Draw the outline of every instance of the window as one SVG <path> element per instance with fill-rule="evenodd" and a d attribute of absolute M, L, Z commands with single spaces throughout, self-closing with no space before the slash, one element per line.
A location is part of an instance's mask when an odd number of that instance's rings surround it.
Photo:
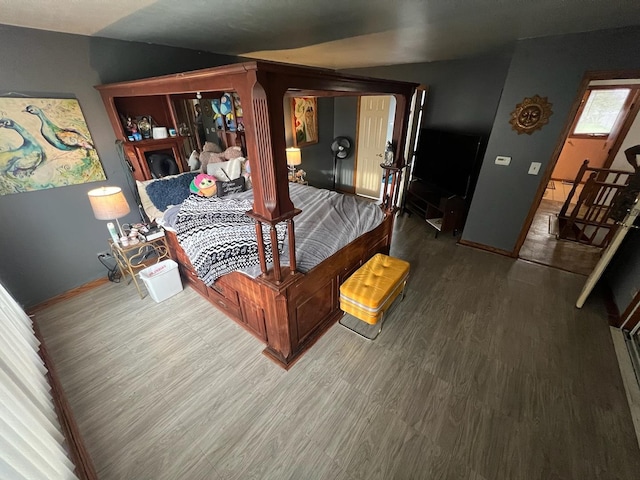
<path fill-rule="evenodd" d="M 628 88 L 606 89 L 594 89 L 589 91 L 572 133 L 575 136 L 607 136 L 611 133 L 620 115 L 625 108 L 631 89 Z"/>

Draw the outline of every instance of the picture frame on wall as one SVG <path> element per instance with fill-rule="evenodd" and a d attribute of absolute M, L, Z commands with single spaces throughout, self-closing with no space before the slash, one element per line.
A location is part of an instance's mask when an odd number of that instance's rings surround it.
<path fill-rule="evenodd" d="M 5 195 L 101 181 L 107 179 L 78 100 L 74 98 L 38 98 L 22 96 L 20 97 L 0 97 L 0 151 L 4 159 L 4 164 L 0 172 L 0 196 Z"/>
<path fill-rule="evenodd" d="M 302 147 L 318 143 L 317 97 L 293 97 L 291 100 L 291 112 L 293 131 L 293 141 L 295 147 Z"/>

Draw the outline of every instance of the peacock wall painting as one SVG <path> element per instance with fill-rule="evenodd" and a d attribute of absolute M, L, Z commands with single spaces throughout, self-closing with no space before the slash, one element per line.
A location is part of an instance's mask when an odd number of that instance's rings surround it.
<path fill-rule="evenodd" d="M 1 97 L 0 102 L 0 195 L 52 188 L 105 180 L 106 177 L 78 101 L 74 99 L 58 99 Z"/>

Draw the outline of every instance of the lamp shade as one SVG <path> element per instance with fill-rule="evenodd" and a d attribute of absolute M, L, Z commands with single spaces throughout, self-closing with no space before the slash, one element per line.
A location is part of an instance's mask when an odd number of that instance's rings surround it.
<path fill-rule="evenodd" d="M 293 166 L 300 165 L 301 163 L 301 153 L 299 148 L 292 147 L 286 149 L 286 153 L 287 163 L 288 165 Z"/>
<path fill-rule="evenodd" d="M 111 220 L 121 218 L 130 212 L 130 208 L 124 195 L 120 187 L 102 187 L 88 191 L 88 196 L 96 219 L 101 220 Z"/>

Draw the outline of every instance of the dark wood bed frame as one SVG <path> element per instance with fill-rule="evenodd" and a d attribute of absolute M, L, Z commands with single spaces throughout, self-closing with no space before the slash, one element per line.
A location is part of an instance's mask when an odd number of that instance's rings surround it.
<path fill-rule="evenodd" d="M 262 274 L 254 279 L 238 272 L 224 275 L 209 288 L 199 279 L 173 233 L 166 232 L 172 258 L 177 261 L 184 280 L 210 302 L 266 344 L 265 354 L 287 370 L 332 325 L 344 314 L 339 308 L 339 286 L 354 271 L 377 252 L 388 253 L 391 241 L 397 191 L 404 166 L 403 154 L 411 100 L 416 84 L 344 75 L 333 71 L 257 61 L 141 80 L 98 86 L 117 137 L 125 143 L 125 151 L 134 168 L 134 177 L 139 180 L 150 179 L 148 166 L 127 145 L 118 108 L 124 98 L 132 98 L 139 103 L 144 96 L 165 102 L 174 128 L 178 125 L 172 98 L 196 98 L 196 92 L 236 92 L 240 97 L 243 107 L 247 154 L 251 163 L 254 205 L 248 213 L 255 220 Z M 296 96 L 358 96 L 362 95 L 394 95 L 396 103 L 393 137 L 395 163 L 383 172 L 392 179 L 385 189 L 382 200 L 385 217 L 381 225 L 356 239 L 307 273 L 296 271 L 294 217 L 300 213 L 290 200 L 285 149 L 284 98 Z M 268 268 L 265 260 L 262 228 L 269 228 L 271 242 L 275 244 L 276 224 L 287 222 L 289 243 L 289 267 L 282 266 L 275 248 L 273 268 Z M 186 170 L 184 158 L 180 158 L 180 170 Z"/>

